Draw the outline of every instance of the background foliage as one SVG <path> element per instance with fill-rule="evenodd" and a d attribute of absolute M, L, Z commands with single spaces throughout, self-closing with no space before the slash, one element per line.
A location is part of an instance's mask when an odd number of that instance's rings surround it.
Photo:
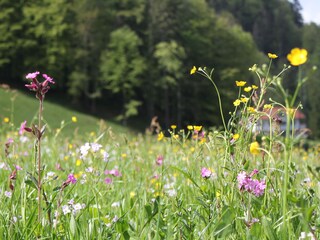
<path fill-rule="evenodd" d="M 0 0 L 0 81 L 15 86 L 20 86 L 25 74 L 36 70 L 43 71 L 54 77 L 57 83 L 55 90 L 65 95 L 70 102 L 83 106 L 93 112 L 110 111 L 110 107 L 117 110 L 113 113 L 126 124 L 129 117 L 136 115 L 146 124 L 156 114 L 164 127 L 174 123 L 182 127 L 189 123 L 212 125 L 222 124 L 217 116 L 218 105 L 210 82 L 197 78 L 187 77 L 192 65 L 215 67 L 214 79 L 221 91 L 223 100 L 231 109 L 234 96 L 234 80 L 245 80 L 253 83 L 253 78 L 248 71 L 248 67 L 255 63 L 263 62 L 265 53 L 274 52 L 281 57 L 275 62 L 280 69 L 286 61 L 286 56 L 292 47 L 305 47 L 309 52 L 309 61 L 305 68 L 310 68 L 319 62 L 319 26 L 314 24 L 303 24 L 299 1 L 261 0 L 164 0 L 160 1 L 150 0 L 81 0 L 77 1 L 57 0 L 53 1 L 47 0 L 18 1 Z M 317 94 L 319 87 L 316 82 L 319 76 L 317 71 L 310 79 L 309 84 L 302 92 L 301 100 L 305 106 L 304 110 L 308 117 L 308 125 L 316 137 L 320 134 L 317 128 L 320 118 L 318 111 L 320 99 Z M 295 82 L 288 80 L 287 88 L 294 88 Z M 293 75 L 287 79 L 295 79 Z"/>

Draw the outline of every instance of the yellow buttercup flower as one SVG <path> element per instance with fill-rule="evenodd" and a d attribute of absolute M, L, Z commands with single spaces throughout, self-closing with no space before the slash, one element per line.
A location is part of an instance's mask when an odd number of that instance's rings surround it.
<path fill-rule="evenodd" d="M 307 61 L 307 57 L 308 53 L 306 49 L 295 48 L 291 50 L 291 51 L 287 56 L 287 58 L 291 65 L 296 66 L 302 65 L 303 64 Z"/>
<path fill-rule="evenodd" d="M 269 53 L 268 52 L 268 57 L 271 59 L 275 59 L 279 57 L 275 54 Z"/>
<path fill-rule="evenodd" d="M 193 67 L 190 71 L 190 73 L 191 75 L 195 73 L 197 70 L 197 69 L 194 65 Z"/>
<path fill-rule="evenodd" d="M 130 198 L 132 198 L 136 196 L 136 193 L 133 191 L 131 191 L 130 194 Z"/>
<path fill-rule="evenodd" d="M 234 107 L 235 106 L 239 106 L 241 104 L 241 100 L 237 99 L 233 102 Z"/>
<path fill-rule="evenodd" d="M 244 90 L 246 92 L 250 92 L 252 89 L 252 87 L 245 87 Z"/>
<path fill-rule="evenodd" d="M 187 129 L 191 131 L 192 129 L 193 131 L 193 126 L 192 125 L 188 125 L 187 128 Z"/>
<path fill-rule="evenodd" d="M 80 166 L 82 162 L 80 159 L 77 159 L 76 162 L 76 166 Z"/>
<path fill-rule="evenodd" d="M 247 81 L 236 81 L 236 86 L 241 87 L 245 86 L 246 82 Z"/>
<path fill-rule="evenodd" d="M 240 136 L 237 132 L 236 134 L 235 134 L 231 137 L 235 140 L 238 140 Z"/>
<path fill-rule="evenodd" d="M 240 98 L 240 101 L 244 103 L 247 103 L 249 99 L 250 98 L 245 97 L 241 97 L 243 98 Z"/>
<path fill-rule="evenodd" d="M 77 117 L 76 116 L 72 116 L 72 119 L 71 117 L 72 122 L 76 123 L 77 121 Z"/>
<path fill-rule="evenodd" d="M 163 131 L 162 133 L 161 131 L 158 135 L 158 139 L 157 137 L 158 141 L 161 141 L 164 137 Z"/>
<path fill-rule="evenodd" d="M 270 104 L 266 104 L 262 107 L 265 109 L 271 109 L 272 107 L 272 105 Z"/>
<path fill-rule="evenodd" d="M 253 113 L 256 111 L 255 108 L 251 107 L 248 107 L 247 110 L 248 112 Z"/>
<path fill-rule="evenodd" d="M 258 86 L 254 85 L 250 86 L 253 87 L 251 88 L 255 90 L 258 89 Z"/>
<path fill-rule="evenodd" d="M 5 123 L 9 123 L 10 121 L 11 120 L 7 117 L 6 116 L 3 120 Z"/>
<path fill-rule="evenodd" d="M 173 130 L 177 128 L 177 126 L 175 125 L 171 125 L 171 127 Z"/>
<path fill-rule="evenodd" d="M 193 127 L 196 132 L 200 132 L 202 128 L 202 126 L 193 126 Z"/>
<path fill-rule="evenodd" d="M 254 143 L 253 141 L 250 145 L 250 153 L 254 155 L 258 155 L 260 152 L 259 147 L 260 149 L 260 146 L 258 142 L 256 140 Z"/>

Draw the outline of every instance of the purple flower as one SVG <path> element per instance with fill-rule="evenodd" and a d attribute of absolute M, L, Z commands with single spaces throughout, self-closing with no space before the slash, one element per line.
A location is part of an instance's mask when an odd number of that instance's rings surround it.
<path fill-rule="evenodd" d="M 17 165 L 15 165 L 16 170 L 23 170 L 21 166 Z"/>
<path fill-rule="evenodd" d="M 210 177 L 212 173 L 209 169 L 203 167 L 201 170 L 201 174 L 202 178 L 206 178 L 206 179 Z"/>
<path fill-rule="evenodd" d="M 19 135 L 22 135 L 24 133 L 26 126 L 27 121 L 25 120 L 26 121 L 22 122 L 19 130 Z"/>
<path fill-rule="evenodd" d="M 38 75 L 41 73 L 39 71 L 35 71 L 37 72 L 30 73 L 26 75 L 26 79 L 35 79 L 37 76 Z"/>
<path fill-rule="evenodd" d="M 120 170 L 116 169 L 113 169 L 111 170 L 106 170 L 105 173 L 107 175 L 112 175 L 116 177 L 119 177 L 123 175 L 118 171 Z"/>
<path fill-rule="evenodd" d="M 163 163 L 164 157 L 161 155 L 159 155 L 156 160 L 156 164 L 159 166 L 161 166 Z"/>
<path fill-rule="evenodd" d="M 103 181 L 107 184 L 111 184 L 112 183 L 112 179 L 111 178 L 107 178 Z"/>
<path fill-rule="evenodd" d="M 262 180 L 260 181 L 256 179 L 252 179 L 251 177 L 255 174 L 258 173 L 258 170 L 255 170 L 249 175 L 245 172 L 244 171 L 238 174 L 237 178 L 238 182 L 238 186 L 241 192 L 242 191 L 244 190 L 251 193 L 258 197 L 264 194 L 264 191 L 266 187 L 265 180 Z"/>
<path fill-rule="evenodd" d="M 71 184 L 75 184 L 77 181 L 77 180 L 73 174 L 69 174 L 68 177 L 67 181 L 73 183 Z"/>
<path fill-rule="evenodd" d="M 255 187 L 254 192 L 254 193 L 256 196 L 260 196 L 264 194 L 264 189 L 265 191 L 266 185 L 265 180 L 260 181 L 259 183 L 259 180 Z"/>

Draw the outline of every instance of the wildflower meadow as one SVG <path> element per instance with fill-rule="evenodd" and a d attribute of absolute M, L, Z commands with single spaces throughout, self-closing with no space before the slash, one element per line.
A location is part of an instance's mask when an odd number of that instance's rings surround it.
<path fill-rule="evenodd" d="M 234 97 L 234 110 L 226 114 L 214 76 L 214 70 L 205 66 L 191 68 L 188 81 L 210 81 L 219 105 L 219 110 L 222 126 L 209 128 L 196 123 L 185 126 L 178 126 L 173 123 L 169 129 L 164 129 L 159 125 L 146 134 L 120 133 L 101 123 L 95 131 L 85 134 L 75 132 L 65 135 L 52 130 L 43 119 L 45 115 L 46 95 L 52 85 L 59 81 L 43 73 L 35 72 L 25 75 L 29 83 L 25 85 L 39 107 L 32 122 L 24 121 L 18 126 L 12 124 L 9 117 L 4 118 L 1 124 L 1 141 L 3 148 L 0 158 L 0 175 L 1 179 L 0 198 L 0 239 L 7 239 L 292 239 L 320 239 L 320 169 L 319 165 L 320 143 L 308 141 L 307 134 L 296 129 L 295 115 L 302 107 L 297 97 L 304 83 L 308 81 L 308 73 L 302 67 L 307 60 L 307 50 L 295 48 L 287 56 L 289 63 L 276 75 L 271 75 L 272 63 L 277 60 L 277 54 L 268 53 L 269 63 L 262 65 L 253 65 L 248 69 L 255 77 L 255 84 L 250 84 L 245 80 L 234 79 L 234 88 L 238 90 L 238 95 Z M 293 69 L 299 71 L 296 88 L 293 92 L 283 88 L 284 73 Z M 261 117 L 267 119 L 268 129 L 261 129 Z M 77 115 L 65 120 L 77 126 Z M 68 126 L 59 130 L 63 132 Z M 283 123 L 286 129 L 280 128 Z"/>

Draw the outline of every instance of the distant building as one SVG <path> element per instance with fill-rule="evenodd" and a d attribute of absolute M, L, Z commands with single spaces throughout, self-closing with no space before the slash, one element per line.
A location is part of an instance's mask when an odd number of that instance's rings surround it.
<path fill-rule="evenodd" d="M 265 109 L 264 111 L 265 115 L 261 116 L 257 123 L 256 130 L 261 132 L 268 133 L 270 130 L 270 120 L 269 115 L 271 118 L 271 127 L 272 125 L 274 131 L 283 132 L 287 131 L 286 130 L 286 111 L 284 108 L 280 107 L 274 107 L 271 109 Z M 303 112 L 298 109 L 295 113 L 294 120 L 294 125 L 293 127 L 292 125 L 290 131 L 294 127 L 296 136 L 298 134 L 305 134 L 306 130 L 307 130 L 305 122 L 306 118 Z"/>

